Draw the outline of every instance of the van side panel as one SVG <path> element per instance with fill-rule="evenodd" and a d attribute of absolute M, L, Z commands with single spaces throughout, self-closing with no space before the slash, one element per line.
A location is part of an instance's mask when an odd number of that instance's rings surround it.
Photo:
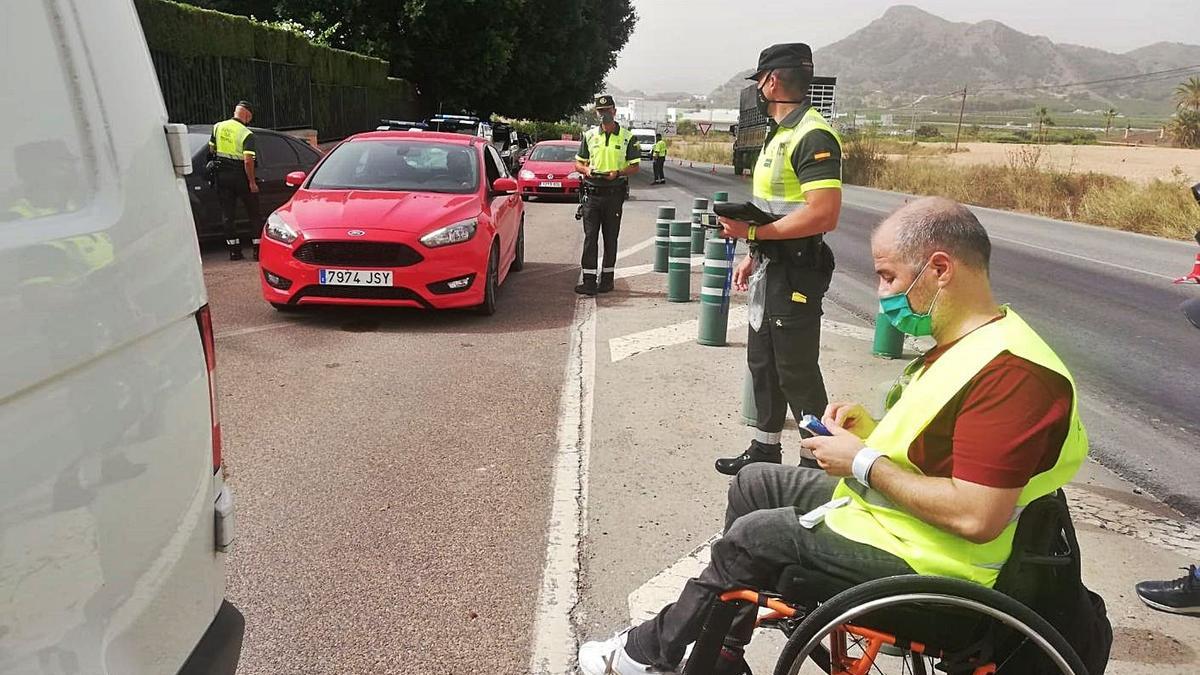
<path fill-rule="evenodd" d="M 223 598 L 223 556 L 213 548 L 213 480 L 208 393 L 202 347 L 193 313 L 206 301 L 199 254 L 183 181 L 175 177 L 164 137 L 165 109 L 131 0 L 8 0 L 0 30 L 0 178 L 0 492 L 0 672 L 175 673 L 212 620 Z"/>

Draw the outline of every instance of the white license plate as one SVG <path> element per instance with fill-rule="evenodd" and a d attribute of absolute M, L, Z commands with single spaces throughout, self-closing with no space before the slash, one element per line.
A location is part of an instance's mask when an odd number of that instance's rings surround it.
<path fill-rule="evenodd" d="M 393 271 L 354 270 L 336 269 L 319 269 L 319 285 L 367 286 L 393 286 Z"/>
<path fill-rule="evenodd" d="M 563 184 L 560 182 L 541 182 L 540 185 L 541 188 L 562 188 Z"/>

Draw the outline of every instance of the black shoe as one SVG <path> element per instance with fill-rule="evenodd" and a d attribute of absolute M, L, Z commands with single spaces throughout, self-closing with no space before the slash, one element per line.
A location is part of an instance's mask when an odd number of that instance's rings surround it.
<path fill-rule="evenodd" d="M 1135 589 L 1138 596 L 1147 606 L 1166 612 L 1179 614 L 1200 615 L 1200 581 L 1197 577 L 1197 568 L 1193 565 L 1188 568 L 1187 575 L 1174 580 L 1154 581 L 1146 581 L 1136 584 Z"/>
<path fill-rule="evenodd" d="M 744 658 L 744 649 L 737 647 L 723 646 L 718 656 L 717 662 L 714 667 L 712 672 L 716 675 L 746 675 L 752 673 Z"/>
<path fill-rule="evenodd" d="M 598 293 L 598 288 L 594 276 L 585 277 L 583 282 L 575 286 L 574 290 L 577 294 L 593 296 Z"/>
<path fill-rule="evenodd" d="M 602 273 L 601 279 L 597 290 L 600 293 L 606 293 L 611 292 L 614 288 L 614 273 L 608 272 L 606 273 Z"/>
<path fill-rule="evenodd" d="M 756 441 L 751 441 L 750 447 L 741 455 L 733 458 L 723 458 L 716 460 L 715 467 L 718 472 L 725 475 L 736 475 L 743 467 L 756 462 L 767 462 L 777 464 L 782 462 L 781 448 L 780 444 L 764 444 Z"/>

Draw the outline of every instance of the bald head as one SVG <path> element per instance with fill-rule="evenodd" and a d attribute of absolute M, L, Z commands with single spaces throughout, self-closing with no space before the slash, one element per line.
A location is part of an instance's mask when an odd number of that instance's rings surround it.
<path fill-rule="evenodd" d="M 991 247 L 987 233 L 973 213 L 964 206 L 952 200 L 940 197 L 924 197 L 901 207 L 878 225 L 873 236 L 878 239 L 888 239 L 894 256 L 906 263 L 915 266 L 923 265 L 936 251 L 944 252 L 965 266 L 986 272 L 989 266 Z"/>

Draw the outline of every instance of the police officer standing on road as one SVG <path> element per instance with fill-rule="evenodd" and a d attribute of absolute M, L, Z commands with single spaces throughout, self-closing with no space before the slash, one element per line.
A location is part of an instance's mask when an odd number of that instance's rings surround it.
<path fill-rule="evenodd" d="M 665 177 L 664 168 L 667 152 L 667 144 L 660 133 L 656 135 L 656 141 L 652 148 L 653 168 L 653 184 L 659 184 L 665 183 Z"/>
<path fill-rule="evenodd" d="M 595 100 L 596 111 L 601 120 L 600 126 L 588 129 L 584 134 L 576 158 L 576 169 L 584 175 L 582 216 L 585 238 L 581 260 L 582 282 L 574 288 L 576 293 L 590 295 L 612 291 L 613 287 L 616 256 L 623 204 L 628 188 L 628 177 L 638 172 L 640 165 L 640 148 L 630 131 L 615 122 L 615 104 L 612 96 L 602 95 Z M 603 268 L 597 268 L 598 242 L 601 233 L 604 241 Z"/>
<path fill-rule="evenodd" d="M 246 210 L 252 232 L 253 259 L 258 260 L 259 240 L 263 224 L 261 219 L 255 170 L 256 156 L 254 135 L 247 127 L 253 116 L 251 104 L 241 100 L 236 106 L 232 118 L 215 124 L 209 142 L 209 150 L 212 157 L 214 178 L 223 220 L 224 232 L 230 260 L 243 260 L 242 245 L 235 225 L 236 203 L 240 200 Z"/>
<path fill-rule="evenodd" d="M 822 416 L 828 400 L 818 361 L 823 294 L 827 291 L 834 267 L 833 254 L 821 236 L 836 228 L 841 206 L 841 140 L 833 128 L 809 102 L 808 93 L 814 72 L 810 46 L 799 43 L 773 45 L 762 52 L 753 79 L 757 82 L 759 110 L 773 121 L 753 173 L 753 204 L 778 219 L 769 224 L 755 225 L 723 218 L 724 236 L 748 240 L 751 252 L 735 269 L 733 281 L 738 290 L 750 290 L 748 356 L 757 410 L 756 432 L 748 450 L 738 457 L 717 460 L 716 469 L 730 476 L 752 462 L 781 462 L 781 434 L 789 405 L 797 421 L 805 413 Z"/>

